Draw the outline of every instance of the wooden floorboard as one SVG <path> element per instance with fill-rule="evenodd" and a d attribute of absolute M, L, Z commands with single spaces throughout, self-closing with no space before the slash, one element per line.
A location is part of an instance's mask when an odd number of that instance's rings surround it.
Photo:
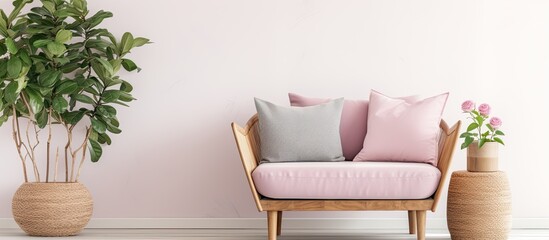
<path fill-rule="evenodd" d="M 109 239 L 123 240 L 144 239 L 168 239 L 191 240 L 265 240 L 267 231 L 256 229 L 251 230 L 247 229 L 87 229 L 79 236 L 67 238 L 30 238 L 18 229 L 0 229 L 0 239 L 13 240 L 34 239 L 77 240 L 86 239 L 90 240 Z M 289 230 L 285 232 L 277 239 L 282 240 L 395 240 L 411 240 L 416 238 L 412 235 L 407 234 L 407 229 L 403 229 L 395 232 L 390 232 L 387 230 L 368 230 L 367 232 L 355 230 L 326 230 L 322 231 L 314 230 Z M 510 240 L 534 240 L 549 239 L 549 229 L 545 230 L 515 230 L 511 232 Z M 428 231 L 426 240 L 450 240 L 449 234 L 444 231 Z"/>

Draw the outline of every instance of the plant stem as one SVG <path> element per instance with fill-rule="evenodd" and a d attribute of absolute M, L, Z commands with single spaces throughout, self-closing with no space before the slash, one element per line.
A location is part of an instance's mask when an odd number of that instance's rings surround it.
<path fill-rule="evenodd" d="M 473 113 L 470 113 L 473 119 L 473 121 L 477 123 L 478 127 L 477 126 L 478 132 L 478 142 L 479 140 L 478 144 L 480 144 L 480 141 L 482 137 L 481 131 L 482 123 L 477 121 L 476 115 L 475 117 Z"/>
<path fill-rule="evenodd" d="M 70 128 L 64 123 L 65 124 L 63 124 L 66 129 L 67 133 L 67 143 L 66 143 L 64 152 L 65 158 L 65 182 L 69 182 L 69 171 L 68 158 L 68 154 L 72 139 L 72 136 Z"/>
<path fill-rule="evenodd" d="M 50 106 L 48 117 L 48 131 L 47 150 L 47 160 L 46 179 L 46 183 L 50 182 L 49 181 L 50 163 L 50 156 L 51 140 L 52 136 L 51 131 L 52 131 L 51 124 L 51 112 L 52 110 Z"/>
<path fill-rule="evenodd" d="M 58 169 L 59 159 L 59 147 L 57 147 L 56 152 L 55 165 L 54 176 L 54 180 L 52 181 L 57 182 Z"/>
<path fill-rule="evenodd" d="M 86 152 L 87 148 L 88 139 L 91 133 L 92 128 L 91 125 L 88 129 L 87 127 L 87 133 L 83 143 L 81 146 L 82 150 L 82 155 L 75 181 L 76 182 L 78 182 L 80 175 L 84 162 L 86 156 Z"/>
<path fill-rule="evenodd" d="M 13 113 L 12 127 L 13 129 L 13 138 L 16 145 L 17 150 L 22 163 L 24 176 L 25 183 L 29 182 L 28 181 L 27 169 L 26 166 L 25 159 L 22 154 L 21 149 L 21 145 L 18 141 L 18 137 L 17 136 L 19 135 L 16 129 L 17 114 L 16 111 L 15 106 L 12 107 Z"/>
<path fill-rule="evenodd" d="M 33 147 L 31 147 L 31 143 L 29 133 L 30 126 L 32 121 L 30 119 L 27 124 L 26 133 L 27 143 L 30 149 L 30 152 L 28 152 L 30 158 L 33 164 L 33 168 L 35 173 L 37 183 L 38 182 L 40 182 L 40 177 L 38 168 L 36 163 L 34 149 L 36 145 Z"/>
<path fill-rule="evenodd" d="M 21 94 L 21 98 L 23 101 L 29 112 L 29 119 L 33 121 L 34 122 L 36 122 L 35 115 L 32 109 L 25 96 L 25 94 Z"/>

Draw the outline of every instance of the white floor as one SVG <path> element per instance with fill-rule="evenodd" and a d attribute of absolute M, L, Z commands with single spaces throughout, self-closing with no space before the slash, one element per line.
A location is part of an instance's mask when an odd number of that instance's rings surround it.
<path fill-rule="evenodd" d="M 86 229 L 78 236 L 67 238 L 53 238 L 54 240 L 69 239 L 73 240 L 86 239 L 115 239 L 119 240 L 146 239 L 170 239 L 193 240 L 266 240 L 266 230 L 224 229 Z M 395 233 L 391 233 L 386 230 L 374 231 L 370 230 L 366 231 L 332 230 L 315 231 L 301 230 L 289 230 L 277 239 L 282 240 L 390 240 L 417 239 L 412 235 L 406 234 L 404 229 Z M 545 230 L 534 229 L 536 230 L 513 230 L 509 239 L 512 240 L 549 239 L 549 229 Z M 31 237 L 27 236 L 19 229 L 0 229 L 0 239 L 47 239 L 52 240 L 52 238 Z M 427 233 L 427 240 L 450 240 L 449 234 L 444 231 L 431 231 Z"/>

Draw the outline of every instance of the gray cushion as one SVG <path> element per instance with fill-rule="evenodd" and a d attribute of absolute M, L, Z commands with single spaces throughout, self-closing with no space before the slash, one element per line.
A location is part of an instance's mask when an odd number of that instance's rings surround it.
<path fill-rule="evenodd" d="M 259 133 L 261 144 L 262 163 L 269 162 L 291 162 L 314 161 L 344 161 L 339 131 L 341 115 L 344 101 L 343 98 L 338 99 L 319 105 L 307 107 L 288 107 L 278 106 L 269 102 L 256 98 L 255 103 L 258 114 L 259 122 Z"/>

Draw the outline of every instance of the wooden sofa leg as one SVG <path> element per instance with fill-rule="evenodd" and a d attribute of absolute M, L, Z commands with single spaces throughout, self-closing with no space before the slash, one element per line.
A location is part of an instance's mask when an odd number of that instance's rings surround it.
<path fill-rule="evenodd" d="M 282 213 L 283 213 L 282 211 L 278 211 L 277 214 L 277 236 L 280 236 L 281 235 L 282 219 Z"/>
<path fill-rule="evenodd" d="M 269 211 L 267 212 L 268 228 L 268 240 L 275 240 L 277 239 L 277 235 L 278 211 Z"/>
<path fill-rule="evenodd" d="M 417 226 L 416 215 L 416 211 L 414 210 L 409 210 L 408 212 L 409 230 L 409 234 L 416 234 Z"/>
<path fill-rule="evenodd" d="M 417 212 L 416 210 L 417 224 L 417 240 L 425 240 L 426 221 L 426 210 L 418 210 Z"/>

